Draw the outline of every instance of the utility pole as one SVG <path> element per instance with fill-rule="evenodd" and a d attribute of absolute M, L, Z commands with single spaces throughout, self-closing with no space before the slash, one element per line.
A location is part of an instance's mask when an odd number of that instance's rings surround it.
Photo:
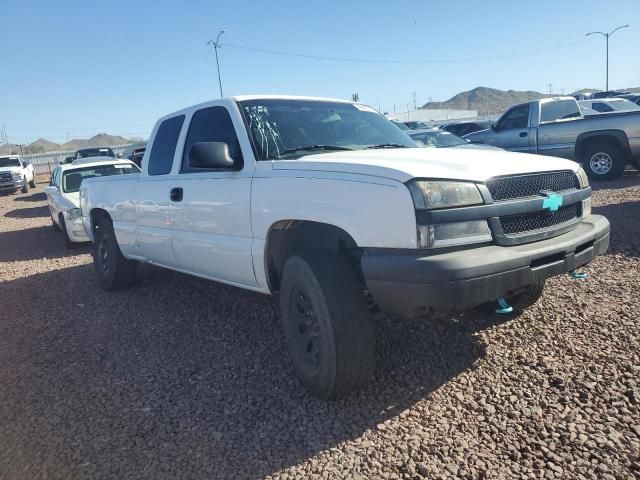
<path fill-rule="evenodd" d="M 416 101 L 416 92 L 413 92 L 413 98 L 414 110 L 418 109 L 417 108 Z"/>
<path fill-rule="evenodd" d="M 548 84 L 547 84 L 550 96 L 551 94 L 552 96 L 552 84 L 550 83 Z"/>
<path fill-rule="evenodd" d="M 220 69 L 218 54 L 218 50 L 221 46 L 219 40 L 221 35 L 227 31 L 223 29 L 219 33 L 217 37 L 215 43 L 213 40 L 209 40 L 206 45 L 212 45 L 214 48 L 216 60 L 217 70 L 219 83 L 220 95 L 221 99 L 223 97 L 223 93 L 222 89 Z"/>
<path fill-rule="evenodd" d="M 606 86 L 605 90 L 608 91 L 609 89 L 609 37 L 611 36 L 618 30 L 629 27 L 628 23 L 627 25 L 620 26 L 608 33 L 598 31 L 586 33 L 585 36 L 589 36 L 593 34 L 598 34 L 604 36 L 606 39 Z"/>

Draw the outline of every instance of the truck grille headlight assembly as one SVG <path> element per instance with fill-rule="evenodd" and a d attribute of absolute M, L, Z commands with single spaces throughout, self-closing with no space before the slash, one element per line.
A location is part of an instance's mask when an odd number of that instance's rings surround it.
<path fill-rule="evenodd" d="M 579 180 L 580 188 L 585 188 L 589 186 L 589 181 L 588 177 L 586 173 L 582 167 L 579 167 L 577 171 L 576 170 L 576 174 Z"/>
<path fill-rule="evenodd" d="M 419 248 L 435 248 L 450 247 L 478 243 L 488 242 L 492 240 L 492 235 L 486 220 L 475 220 L 471 221 L 431 225 L 418 225 L 418 240 Z"/>
<path fill-rule="evenodd" d="M 12 173 L 12 178 L 14 182 L 18 182 L 22 180 L 22 177 L 20 173 Z"/>
<path fill-rule="evenodd" d="M 433 210 L 480 205 L 484 203 L 481 195 L 476 184 L 469 182 L 458 182 L 417 180 L 407 184 L 412 196 L 416 210 Z M 470 221 L 422 225 L 418 225 L 418 248 L 438 248 L 488 242 L 492 241 L 492 235 L 486 220 L 474 220 Z"/>

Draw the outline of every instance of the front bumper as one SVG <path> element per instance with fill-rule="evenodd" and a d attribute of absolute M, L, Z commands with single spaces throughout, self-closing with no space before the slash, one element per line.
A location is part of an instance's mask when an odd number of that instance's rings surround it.
<path fill-rule="evenodd" d="M 14 191 L 20 189 L 24 186 L 24 183 L 22 179 L 18 180 L 13 180 L 9 182 L 0 182 L 0 191 Z"/>
<path fill-rule="evenodd" d="M 65 217 L 65 226 L 69 237 L 72 242 L 78 242 L 76 243 L 85 242 L 90 242 L 91 240 L 86 234 L 81 218 L 77 220 L 72 221 Z"/>
<path fill-rule="evenodd" d="M 573 230 L 560 236 L 527 244 L 511 246 L 500 246 L 494 245 L 444 253 L 429 252 L 429 255 L 405 254 L 369 251 L 361 259 L 364 278 L 373 299 L 383 312 L 393 316 L 412 317 L 429 314 L 437 314 L 470 308 L 501 296 L 507 292 L 519 289 L 557 275 L 574 270 L 607 251 L 609 244 L 609 221 L 600 215 L 590 215 Z"/>

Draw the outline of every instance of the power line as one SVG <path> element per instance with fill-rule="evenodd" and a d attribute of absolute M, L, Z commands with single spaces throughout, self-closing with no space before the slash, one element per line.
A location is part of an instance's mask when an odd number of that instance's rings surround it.
<path fill-rule="evenodd" d="M 443 64 L 464 63 L 504 59 L 542 53 L 565 48 L 587 42 L 589 40 L 584 39 L 577 41 L 546 48 L 501 55 L 483 57 L 450 59 L 434 59 L 412 60 L 393 60 L 373 59 L 342 57 L 316 55 L 267 49 L 234 44 L 224 43 L 223 46 L 252 52 L 295 57 L 318 60 L 335 61 L 353 63 L 394 64 Z"/>

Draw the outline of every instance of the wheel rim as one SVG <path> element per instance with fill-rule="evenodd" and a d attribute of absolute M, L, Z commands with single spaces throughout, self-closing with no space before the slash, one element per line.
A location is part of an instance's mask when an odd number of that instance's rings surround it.
<path fill-rule="evenodd" d="M 602 175 L 607 173 L 612 169 L 613 161 L 610 155 L 604 152 L 598 152 L 591 156 L 590 161 L 590 167 L 593 172 L 597 174 Z"/>
<path fill-rule="evenodd" d="M 108 244 L 108 240 L 106 237 L 102 237 L 99 242 L 98 247 L 98 253 L 97 258 L 98 264 L 103 272 L 108 272 L 109 268 L 109 257 L 110 259 Z"/>
<path fill-rule="evenodd" d="M 293 332 L 296 338 L 299 353 L 303 362 L 313 369 L 317 369 L 320 363 L 320 326 L 315 312 L 313 306 L 305 292 L 299 289 L 294 289 L 292 293 L 292 302 Z"/>

